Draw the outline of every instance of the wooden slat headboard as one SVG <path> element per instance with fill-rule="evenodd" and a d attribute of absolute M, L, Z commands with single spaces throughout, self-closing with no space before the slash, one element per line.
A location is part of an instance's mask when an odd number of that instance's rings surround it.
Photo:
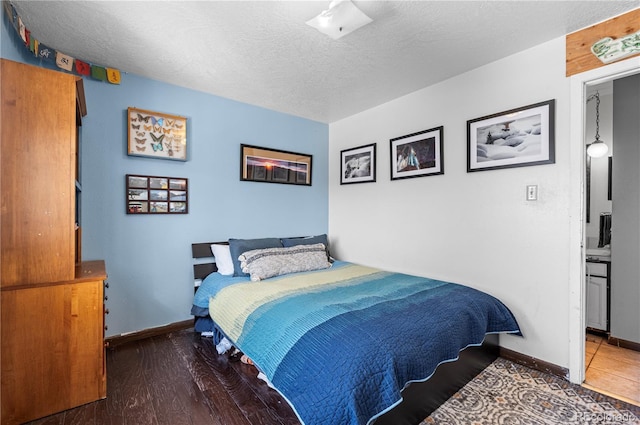
<path fill-rule="evenodd" d="M 215 242 L 193 243 L 192 246 L 192 257 L 194 260 L 193 268 L 194 274 L 194 278 L 197 287 L 198 281 L 203 279 L 210 274 L 218 270 L 217 269 L 214 258 L 211 251 L 211 244 L 228 244 L 228 242 Z"/>

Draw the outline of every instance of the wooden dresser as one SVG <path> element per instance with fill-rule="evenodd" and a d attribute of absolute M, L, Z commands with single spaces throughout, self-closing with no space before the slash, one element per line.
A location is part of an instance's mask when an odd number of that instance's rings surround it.
<path fill-rule="evenodd" d="M 106 397 L 106 379 L 104 333 L 104 282 L 106 275 L 104 260 L 81 262 L 79 210 L 81 192 L 79 155 L 81 117 L 86 114 L 82 80 L 70 74 L 40 68 L 2 59 L 0 65 L 1 103 L 0 198 L 0 247 L 1 346 L 0 357 L 1 379 L 1 424 L 15 424 L 25 422 Z"/>

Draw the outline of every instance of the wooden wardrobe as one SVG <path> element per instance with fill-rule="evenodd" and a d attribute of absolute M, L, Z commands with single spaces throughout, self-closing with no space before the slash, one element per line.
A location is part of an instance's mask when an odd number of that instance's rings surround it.
<path fill-rule="evenodd" d="M 26 422 L 106 397 L 106 378 L 104 332 L 104 282 L 106 275 L 104 260 L 81 262 L 79 210 L 81 193 L 79 154 L 81 117 L 87 114 L 82 79 L 73 75 L 0 59 L 1 104 L 0 197 L 0 247 L 1 346 L 0 357 L 1 379 L 1 423 L 6 425 Z"/>

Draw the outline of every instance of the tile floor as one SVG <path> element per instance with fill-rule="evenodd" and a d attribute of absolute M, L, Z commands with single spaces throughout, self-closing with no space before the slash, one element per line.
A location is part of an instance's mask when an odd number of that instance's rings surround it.
<path fill-rule="evenodd" d="M 586 354 L 585 362 L 586 370 L 584 386 L 598 392 L 609 395 L 627 402 L 640 406 L 640 352 L 611 345 L 606 342 L 606 338 L 598 335 L 587 333 L 585 350 Z"/>

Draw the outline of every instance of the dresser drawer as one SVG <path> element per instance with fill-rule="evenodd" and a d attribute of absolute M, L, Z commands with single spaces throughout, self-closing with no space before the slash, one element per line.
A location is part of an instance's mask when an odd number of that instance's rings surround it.
<path fill-rule="evenodd" d="M 587 262 L 586 264 L 587 270 L 587 274 L 594 276 L 598 276 L 607 277 L 607 268 L 608 264 L 604 263 L 597 263 Z"/>

